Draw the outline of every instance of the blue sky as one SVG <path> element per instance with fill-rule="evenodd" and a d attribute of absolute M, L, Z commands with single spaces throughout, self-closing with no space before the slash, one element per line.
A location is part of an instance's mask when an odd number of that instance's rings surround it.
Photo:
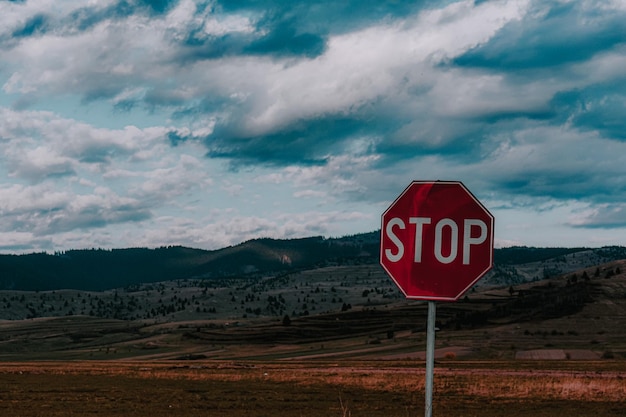
<path fill-rule="evenodd" d="M 7 253 L 93 248 L 176 245 L 215 249 L 258 237 L 292 238 L 316 235 L 331 237 L 378 230 L 382 212 L 412 180 L 460 180 L 495 214 L 497 246 L 594 246 L 626 245 L 626 2 L 622 0 L 401 1 L 362 1 L 326 2 L 261 0 L 217 1 L 27 0 L 0 2 L 0 252 Z"/>

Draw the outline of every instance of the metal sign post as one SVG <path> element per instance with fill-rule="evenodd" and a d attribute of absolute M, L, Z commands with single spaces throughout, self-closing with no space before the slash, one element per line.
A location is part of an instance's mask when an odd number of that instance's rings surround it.
<path fill-rule="evenodd" d="M 434 368 L 435 344 L 435 332 L 436 310 L 436 303 L 433 301 L 428 301 L 428 308 L 427 333 L 426 367 L 425 386 L 425 417 L 432 417 L 432 402 L 433 390 Z"/>
<path fill-rule="evenodd" d="M 427 347 L 426 355 L 425 404 L 425 417 L 432 417 L 432 405 L 434 370 L 436 301 L 456 301 L 493 267 L 494 218 L 460 181 L 413 181 L 396 199 L 381 216 L 380 264 L 408 299 L 428 300 Z"/>

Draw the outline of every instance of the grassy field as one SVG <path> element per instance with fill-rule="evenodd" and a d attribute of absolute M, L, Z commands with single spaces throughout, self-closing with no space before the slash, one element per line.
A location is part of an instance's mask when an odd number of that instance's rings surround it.
<path fill-rule="evenodd" d="M 291 417 L 337 416 L 400 417 L 424 415 L 424 368 L 413 362 L 317 362 L 283 363 L 261 362 L 172 362 L 110 362 L 29 362 L 0 364 L 0 414 L 20 417 L 41 416 L 105 415 L 110 416 L 215 416 L 242 417 L 284 416 Z M 622 361 L 582 362 L 463 362 L 450 361 L 436 365 L 433 416 L 552 416 L 626 416 L 626 363 Z"/>
<path fill-rule="evenodd" d="M 205 289 L 187 281 L 135 292 L 80 293 L 69 291 L 27 293 L 7 292 L 0 294 L 0 308 L 6 313 L 48 312 L 52 316 L 0 320 L 0 415 L 21 417 L 46 416 L 100 416 L 329 417 L 410 417 L 424 415 L 424 365 L 426 304 L 400 300 L 382 286 L 381 278 L 371 267 L 324 268 L 260 281 L 232 296 L 226 287 Z M 626 260 L 595 268 L 541 282 L 469 292 L 467 299 L 438 307 L 433 416 L 530 417 L 626 416 Z M 176 312 L 142 318 L 155 306 L 176 306 Z M 131 306 L 133 317 L 115 318 Z M 287 325 L 283 320 L 284 313 L 291 317 Z M 343 304 L 351 304 L 351 308 L 341 312 Z"/>

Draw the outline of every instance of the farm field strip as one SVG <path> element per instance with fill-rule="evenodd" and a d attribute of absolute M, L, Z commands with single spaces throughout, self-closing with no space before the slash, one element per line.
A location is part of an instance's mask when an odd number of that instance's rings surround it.
<path fill-rule="evenodd" d="M 421 363 L 372 361 L 352 362 L 309 361 L 296 363 L 199 361 L 123 362 L 116 361 L 100 362 L 78 361 L 74 362 L 0 362 L 0 413 L 23 417 L 104 414 L 111 416 L 192 416 L 201 415 L 239 417 L 280 415 L 298 417 L 333 416 L 366 416 L 370 417 L 419 416 L 423 411 L 424 385 L 424 370 Z M 504 413 L 513 417 L 540 416 L 595 416 L 599 415 L 626 416 L 626 362 L 579 362 L 566 364 L 545 362 L 528 363 L 506 362 L 466 362 L 460 361 L 438 364 L 435 370 L 435 415 L 500 416 Z"/>
<path fill-rule="evenodd" d="M 120 376 L 143 379 L 204 380 L 231 381 L 265 381 L 284 382 L 308 385 L 319 383 L 383 390 L 412 392 L 423 390 L 424 367 L 420 364 L 405 362 L 401 363 L 369 362 L 349 363 L 307 362 L 291 364 L 264 362 L 223 362 L 219 361 L 179 362 L 85 362 L 21 362 L 0 364 L 0 377 L 10 374 L 16 375 L 97 375 Z M 469 365 L 460 362 L 449 362 L 435 366 L 435 387 L 442 393 L 462 393 L 487 397 L 510 397 L 514 398 L 530 395 L 534 397 L 570 399 L 575 398 L 585 398 L 590 401 L 611 399 L 616 400 L 626 399 L 626 362 L 599 363 L 593 362 L 576 362 L 578 369 L 555 369 L 545 368 L 531 369 L 512 363 L 490 363 L 486 361 Z"/>

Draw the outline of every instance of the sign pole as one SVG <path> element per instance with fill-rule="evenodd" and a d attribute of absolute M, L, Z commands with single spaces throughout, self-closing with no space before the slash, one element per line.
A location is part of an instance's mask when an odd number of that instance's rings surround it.
<path fill-rule="evenodd" d="M 494 217 L 471 193 L 460 181 L 413 181 L 394 201 L 381 216 L 380 264 L 408 299 L 428 301 L 427 341 L 425 387 L 425 417 L 432 417 L 432 405 L 434 370 L 436 301 L 456 301 L 493 267 Z"/>
<path fill-rule="evenodd" d="M 425 391 L 425 417 L 432 417 L 432 402 L 433 390 L 434 368 L 435 344 L 435 332 L 436 310 L 436 303 L 433 301 L 428 301 L 427 339 L 426 362 Z"/>

